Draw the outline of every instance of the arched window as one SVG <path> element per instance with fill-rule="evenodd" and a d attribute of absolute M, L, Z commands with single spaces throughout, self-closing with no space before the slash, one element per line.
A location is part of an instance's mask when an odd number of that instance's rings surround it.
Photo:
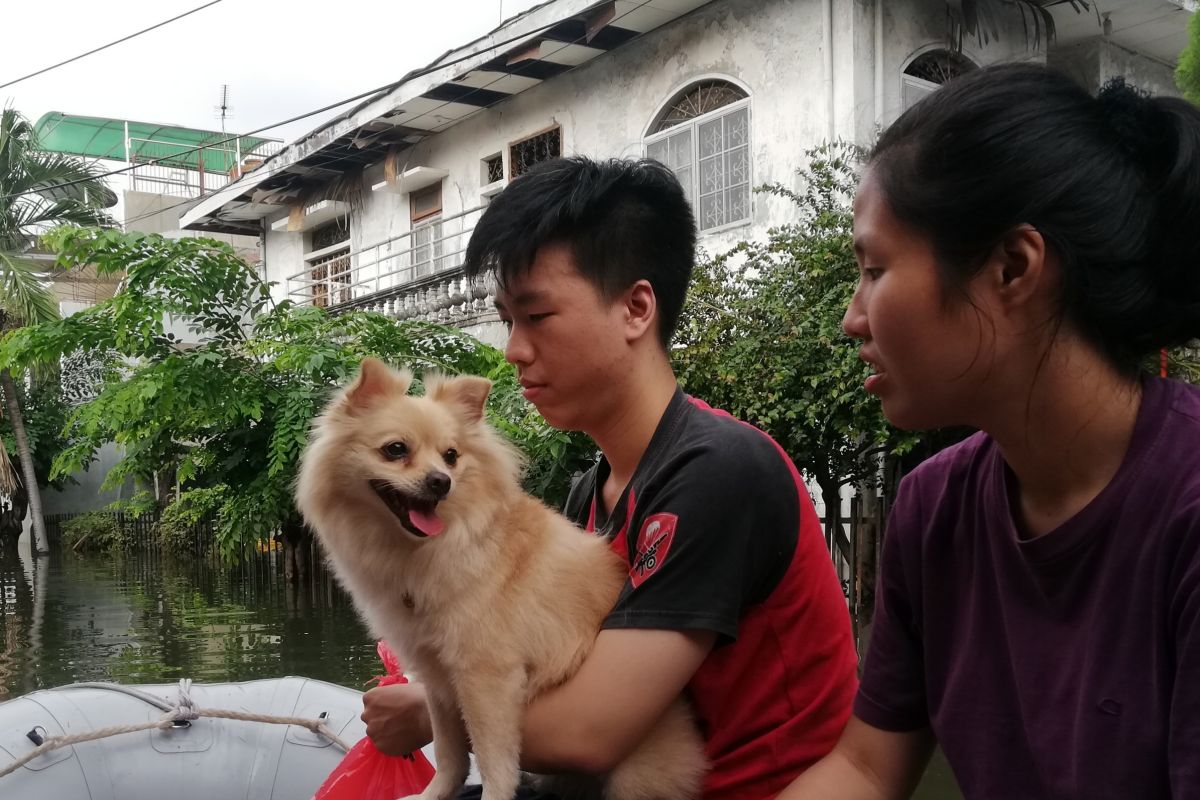
<path fill-rule="evenodd" d="M 975 69 L 976 65 L 968 58 L 960 53 L 945 49 L 934 49 L 926 51 L 909 62 L 902 75 L 902 108 L 906 110 L 948 80 Z"/>
<path fill-rule="evenodd" d="M 713 79 L 692 84 L 673 98 L 652 125 L 645 141 L 645 155 L 669 166 L 679 178 L 694 209 L 700 231 L 708 232 L 750 219 L 750 153 L 749 98 L 745 91 L 729 81 Z"/>

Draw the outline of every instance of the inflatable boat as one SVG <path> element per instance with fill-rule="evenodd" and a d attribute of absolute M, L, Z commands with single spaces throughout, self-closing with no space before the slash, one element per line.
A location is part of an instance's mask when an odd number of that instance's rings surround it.
<path fill-rule="evenodd" d="M 237 683 L 128 685 L 96 683 L 75 684 L 31 693 L 0 704 L 0 772 L 41 748 L 40 754 L 0 778 L 0 798 L 44 798 L 55 800 L 226 800 L 308 800 L 346 753 L 342 749 L 364 737 L 361 692 L 318 680 L 290 677 Z M 102 734 L 94 740 L 63 744 L 62 736 L 77 739 Z"/>

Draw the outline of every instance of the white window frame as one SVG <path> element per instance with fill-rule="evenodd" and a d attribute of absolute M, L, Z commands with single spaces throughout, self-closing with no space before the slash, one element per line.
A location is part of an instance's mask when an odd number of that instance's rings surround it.
<path fill-rule="evenodd" d="M 900 97 L 901 113 L 906 111 L 922 99 L 938 89 L 940 85 L 924 79 L 901 73 L 901 88 Z M 907 95 L 910 87 L 923 93 L 909 103 Z"/>
<path fill-rule="evenodd" d="M 904 62 L 899 74 L 900 82 L 900 92 L 899 101 L 900 113 L 903 113 L 922 99 L 940 88 L 942 84 L 937 83 L 908 74 L 908 69 L 919 59 L 931 53 L 947 50 L 947 45 L 943 43 L 931 43 L 920 48 L 912 53 Z M 963 50 L 957 54 L 978 69 L 983 62 L 980 58 Z M 924 93 L 910 103 L 906 101 L 906 91 L 910 87 Z"/>
<path fill-rule="evenodd" d="M 700 235 L 709 235 L 752 224 L 754 217 L 754 195 L 753 118 L 750 96 L 738 101 L 713 110 L 693 119 L 672 126 L 660 132 L 644 137 L 643 142 L 643 155 L 647 156 L 651 145 L 678 133 L 686 127 L 690 127 L 692 131 L 691 142 L 691 186 L 687 188 L 697 222 L 697 230 Z M 747 144 L 748 178 L 747 217 L 711 228 L 702 228 L 700 196 L 699 127 L 705 123 L 744 109 L 747 117 Z M 678 97 L 682 92 L 677 92 L 671 97 Z"/>
<path fill-rule="evenodd" d="M 317 307 L 318 296 L 316 292 L 318 284 L 314 281 L 322 281 L 325 289 L 323 308 L 333 307 L 349 301 L 353 295 L 350 285 L 354 282 L 355 270 L 353 261 L 352 234 L 353 217 L 348 213 L 345 218 L 346 238 L 318 249 L 312 249 L 314 233 L 332 222 L 324 222 L 309 231 L 304 231 L 304 250 L 302 257 L 306 271 L 311 281 L 309 302 Z M 335 254 L 337 258 L 345 257 L 344 268 L 338 270 L 335 278 L 330 274 L 335 260 L 331 259 L 322 261 Z M 313 278 L 312 274 L 322 267 L 325 271 L 325 278 Z M 342 284 L 345 288 L 337 288 L 334 284 Z"/>
<path fill-rule="evenodd" d="M 439 211 L 422 219 L 411 229 L 410 238 L 411 253 L 410 258 L 412 279 L 414 280 L 440 272 L 444 268 L 443 259 L 443 239 L 442 212 Z M 426 241 L 417 241 L 422 238 Z"/>

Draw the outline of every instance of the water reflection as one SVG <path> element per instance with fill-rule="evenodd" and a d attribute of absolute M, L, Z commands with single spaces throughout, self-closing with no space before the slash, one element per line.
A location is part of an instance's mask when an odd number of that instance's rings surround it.
<path fill-rule="evenodd" d="M 225 565 L 205 560 L 180 560 L 148 554 L 81 557 L 71 553 L 54 553 L 37 579 L 46 581 L 41 604 L 35 602 L 31 576 L 15 554 L 0 555 L 0 609 L 4 623 L 4 642 L 0 658 L 0 699 L 77 680 L 113 680 L 131 683 L 170 682 L 183 676 L 210 683 L 299 674 L 359 688 L 380 670 L 371 639 L 358 620 L 348 599 L 323 572 L 301 587 L 286 586 L 275 554 L 264 554 L 244 564 Z"/>
<path fill-rule="evenodd" d="M 3 646 L 0 650 L 0 699 L 76 681 L 111 680 L 127 683 L 161 683 L 188 677 L 204 683 L 296 675 L 317 678 L 357 688 L 382 671 L 372 640 L 357 618 L 349 600 L 322 569 L 302 587 L 289 587 L 284 581 L 279 557 L 269 553 L 233 566 L 204 560 L 180 560 L 147 553 L 111 556 L 56 553 L 40 563 L 37 574 L 14 553 L 0 553 L 0 610 L 3 621 Z M 938 756 L 913 800 L 952 800 L 959 797 L 947 764 Z M 45 588 L 35 596 L 34 581 Z"/>

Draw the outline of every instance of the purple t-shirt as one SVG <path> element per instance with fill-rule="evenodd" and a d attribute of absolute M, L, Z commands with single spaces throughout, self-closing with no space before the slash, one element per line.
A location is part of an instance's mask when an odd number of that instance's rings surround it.
<path fill-rule="evenodd" d="M 1117 800 L 1200 799 L 1200 388 L 1148 377 L 1130 447 L 1114 479 L 1089 505 L 1057 529 L 1030 541 L 1019 538 L 1009 507 L 1013 478 L 993 440 L 981 433 L 933 457 L 904 479 L 895 498 L 884 547 L 874 629 L 854 710 L 859 719 L 884 730 L 905 731 L 931 726 L 967 798 Z"/>

